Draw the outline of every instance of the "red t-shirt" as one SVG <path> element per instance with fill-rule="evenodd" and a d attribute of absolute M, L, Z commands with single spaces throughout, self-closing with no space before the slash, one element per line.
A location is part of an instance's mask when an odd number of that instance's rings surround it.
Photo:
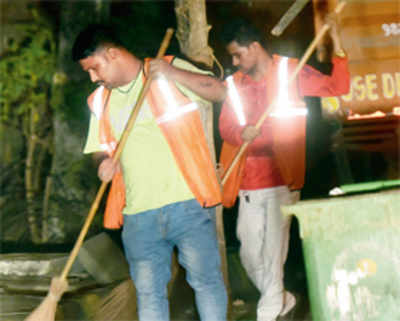
<path fill-rule="evenodd" d="M 261 133 L 248 147 L 248 154 L 240 189 L 251 190 L 279 186 L 284 184 L 272 150 L 271 120 L 267 118 L 261 127 Z M 297 87 L 301 96 L 339 96 L 347 93 L 350 85 L 350 75 L 348 69 L 348 65 L 347 58 L 332 57 L 333 68 L 330 76 L 323 74 L 309 65 L 304 66 L 297 78 Z M 247 125 L 255 125 L 268 106 L 271 102 L 271 97 L 275 94 L 268 91 L 268 84 L 266 80 L 254 81 L 250 76 L 246 75 L 241 80 L 240 84 L 235 83 L 237 89 L 242 103 L 247 123 Z M 223 105 L 219 121 L 219 127 L 222 139 L 234 146 L 238 146 L 243 144 L 241 137 L 244 126 L 239 125 L 237 118 L 232 108 L 226 100 Z"/>

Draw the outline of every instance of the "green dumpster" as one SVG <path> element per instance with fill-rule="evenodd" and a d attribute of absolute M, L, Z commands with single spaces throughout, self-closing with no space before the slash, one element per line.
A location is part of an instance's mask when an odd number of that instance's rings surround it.
<path fill-rule="evenodd" d="M 386 191 L 333 198 L 301 201 L 296 204 L 281 207 L 285 215 L 295 215 L 299 221 L 300 235 L 302 241 L 312 316 L 314 321 L 400 321 L 400 189 Z"/>

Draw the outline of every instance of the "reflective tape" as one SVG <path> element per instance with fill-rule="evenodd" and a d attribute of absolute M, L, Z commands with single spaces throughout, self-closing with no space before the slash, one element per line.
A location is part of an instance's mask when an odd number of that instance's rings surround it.
<path fill-rule="evenodd" d="M 102 150 L 111 154 L 116 148 L 117 147 L 117 143 L 115 142 L 111 142 L 107 143 L 102 143 L 101 142 L 100 147 Z"/>
<path fill-rule="evenodd" d="M 165 122 L 172 121 L 185 114 L 189 112 L 191 112 L 197 109 L 198 105 L 194 102 L 191 103 L 186 105 L 185 105 L 167 112 L 157 118 L 156 119 L 157 124 L 160 124 Z"/>
<path fill-rule="evenodd" d="M 278 74 L 279 86 L 277 99 L 274 106 L 278 106 L 270 115 L 271 117 L 282 118 L 307 115 L 308 112 L 306 108 L 302 106 L 296 107 L 294 106 L 299 102 L 294 101 L 289 98 L 288 66 L 289 58 L 283 56 L 279 63 L 278 70 Z"/>
<path fill-rule="evenodd" d="M 104 86 L 101 86 L 96 90 L 95 95 L 93 101 L 93 112 L 98 120 L 99 119 L 100 119 L 102 115 L 103 111 L 103 96 Z"/>
<path fill-rule="evenodd" d="M 228 87 L 228 95 L 231 101 L 236 115 L 239 123 L 243 127 L 246 123 L 246 121 L 243 109 L 243 105 L 242 103 L 236 87 L 234 83 L 232 75 L 226 78 L 226 79 Z"/>

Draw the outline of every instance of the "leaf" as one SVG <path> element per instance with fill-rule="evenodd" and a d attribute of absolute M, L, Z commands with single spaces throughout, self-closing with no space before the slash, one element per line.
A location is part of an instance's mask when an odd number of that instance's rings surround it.
<path fill-rule="evenodd" d="M 1 93 L 2 119 L 11 119 L 26 114 L 32 108 L 36 108 L 37 105 L 43 105 L 50 106 L 46 101 L 50 99 L 42 88 L 49 88 L 51 85 L 51 76 L 54 74 L 56 62 L 56 46 L 52 29 L 46 21 L 40 14 L 39 10 L 33 10 L 33 15 L 35 19 L 34 23 L 19 24 L 15 26 L 16 30 L 20 36 L 18 40 L 14 40 L 7 49 L 9 54 L 4 56 L 0 61 L 0 71 L 2 76 L 1 87 Z M 37 118 L 37 122 L 42 121 Z"/>

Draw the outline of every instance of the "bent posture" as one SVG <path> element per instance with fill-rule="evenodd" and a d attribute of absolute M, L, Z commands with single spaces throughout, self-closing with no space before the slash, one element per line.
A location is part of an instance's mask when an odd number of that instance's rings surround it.
<path fill-rule="evenodd" d="M 98 174 L 102 181 L 113 180 L 106 210 L 116 213 L 123 212 L 116 225 L 123 224 L 122 237 L 123 245 L 137 293 L 139 320 L 144 321 L 169 320 L 167 285 L 171 275 L 171 255 L 174 247 L 178 247 L 178 260 L 186 270 L 187 281 L 195 291 L 196 303 L 201 320 L 226 320 L 227 299 L 220 267 L 220 260 L 216 235 L 214 206 L 221 202 L 220 189 L 202 127 L 198 109 L 199 105 L 221 100 L 225 97 L 225 87 L 217 80 L 184 60 L 172 57 L 142 61 L 125 48 L 111 28 L 96 25 L 90 26 L 79 34 L 73 48 L 73 57 L 90 76 L 91 80 L 101 86 L 89 97 L 88 102 L 92 112 L 89 132 L 84 153 L 100 152 L 106 155 L 99 167 Z M 150 75 L 154 79 L 121 155 L 119 163 L 115 164 L 111 158 L 114 150 L 146 79 Z"/>

